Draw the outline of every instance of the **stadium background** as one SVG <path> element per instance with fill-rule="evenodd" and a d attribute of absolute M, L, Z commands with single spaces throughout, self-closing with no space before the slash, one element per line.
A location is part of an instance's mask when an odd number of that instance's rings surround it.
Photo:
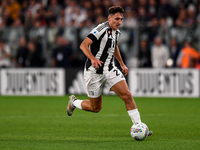
<path fill-rule="evenodd" d="M 0 41 L 10 48 L 9 64 L 3 65 L 0 57 L 0 125 L 0 149 L 116 149 L 178 149 L 199 149 L 199 123 L 200 87 L 198 63 L 192 68 L 183 69 L 175 64 L 156 68 L 152 65 L 151 50 L 154 45 L 154 37 L 161 37 L 164 45 L 169 49 L 170 57 L 175 63 L 177 59 L 172 49 L 171 41 L 175 39 L 179 54 L 186 41 L 191 43 L 193 48 L 200 52 L 200 0 L 82 0 L 6 0 L 1 0 L 0 11 Z M 88 113 L 77 109 L 71 119 L 65 112 L 67 101 L 69 94 L 77 94 L 78 99 L 86 99 L 82 75 L 83 68 L 86 57 L 82 53 L 79 48 L 81 42 L 91 30 L 96 25 L 106 20 L 108 8 L 113 5 L 121 5 L 125 10 L 123 23 L 120 29 L 122 33 L 119 43 L 122 56 L 130 70 L 127 80 L 131 91 L 139 109 L 142 119 L 155 134 L 141 143 L 131 139 L 129 131 L 132 124 L 127 114 L 123 103 L 120 98 L 107 90 L 103 89 L 103 108 L 99 114 Z M 146 43 L 146 51 L 142 52 L 141 41 Z M 61 51 L 63 55 L 58 55 L 57 51 Z M 65 60 L 58 64 L 58 60 Z"/>
<path fill-rule="evenodd" d="M 200 12 L 199 14 L 200 5 L 198 0 L 187 0 L 183 1 L 177 0 L 173 1 L 159 0 L 126 0 L 128 1 L 116 0 L 111 1 L 107 0 L 100 1 L 98 0 L 93 1 L 87 0 L 81 1 L 65 0 L 67 1 L 51 0 L 33 0 L 29 1 L 23 0 L 12 0 L 8 1 L 2 0 L 0 12 L 0 39 L 9 49 L 10 56 L 6 58 L 8 63 L 3 63 L 3 58 L 0 59 L 1 68 L 30 68 L 63 68 L 65 73 L 65 81 L 63 92 L 65 89 L 65 93 L 84 94 L 84 85 L 82 81 L 76 79 L 75 77 L 81 78 L 83 67 L 86 58 L 79 48 L 80 43 L 95 26 L 101 22 L 106 21 L 108 8 L 113 5 L 119 5 L 123 7 L 125 11 L 123 23 L 120 29 L 123 34 L 120 38 L 119 45 L 123 59 L 129 68 L 144 68 L 161 69 L 161 73 L 166 69 L 174 69 L 171 74 L 178 72 L 181 66 L 177 64 L 177 57 L 180 54 L 185 42 L 190 42 L 194 48 L 198 51 L 200 50 Z M 173 64 L 167 64 L 156 68 L 151 52 L 153 48 L 156 44 L 154 40 L 157 36 L 162 39 L 162 43 L 167 49 L 169 53 L 168 59 L 173 59 Z M 1 74 L 1 82 L 6 81 L 22 91 L 22 87 L 20 87 L 18 71 L 14 72 L 11 79 Z M 194 94 L 199 96 L 199 79 L 198 81 L 199 72 L 194 78 L 195 82 L 193 86 L 193 90 L 197 88 L 198 93 Z M 175 53 L 172 40 L 175 40 L 176 46 Z M 35 46 L 32 50 L 30 45 L 31 41 Z M 184 76 L 176 80 L 185 81 Z M 142 48 L 142 42 L 146 42 L 145 48 Z M 168 83 L 173 82 L 168 75 Z M 185 83 L 186 89 L 192 85 Z M 166 80 L 160 79 L 164 81 L 156 81 L 164 84 Z M 198 68 L 199 60 L 194 67 Z M 110 93 L 104 89 L 104 94 Z M 31 82 L 40 82 L 39 79 Z M 35 91 L 32 95 L 38 95 Z M 31 86 L 29 81 L 27 87 Z M 21 40 L 25 41 L 25 45 Z M 1 89 L 6 88 L 5 85 Z M 147 95 L 143 91 L 144 96 Z M 191 77 L 195 76 L 192 73 Z M 26 75 L 23 80 L 26 80 Z M 35 75 L 33 78 L 37 79 Z"/>

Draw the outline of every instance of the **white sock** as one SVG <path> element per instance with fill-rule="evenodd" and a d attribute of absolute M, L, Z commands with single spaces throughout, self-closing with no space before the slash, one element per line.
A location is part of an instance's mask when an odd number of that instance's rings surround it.
<path fill-rule="evenodd" d="M 82 108 L 81 104 L 83 100 L 78 100 L 78 99 L 74 101 L 73 104 L 76 108 L 82 109 Z"/>
<path fill-rule="evenodd" d="M 127 111 L 133 123 L 133 124 L 139 122 L 141 122 L 140 114 L 138 110 L 139 109 L 135 109 Z"/>

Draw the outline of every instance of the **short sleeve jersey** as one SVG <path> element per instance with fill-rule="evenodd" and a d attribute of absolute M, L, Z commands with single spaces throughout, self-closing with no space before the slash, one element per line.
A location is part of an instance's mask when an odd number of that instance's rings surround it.
<path fill-rule="evenodd" d="M 119 37 L 121 33 L 119 30 L 114 31 L 114 30 L 111 29 L 108 22 L 103 22 L 105 23 L 100 24 L 91 31 L 87 37 L 91 39 L 94 42 L 90 45 L 90 49 L 95 58 L 102 61 L 103 63 L 101 67 L 100 65 L 98 70 L 96 70 L 96 73 L 100 74 L 104 74 L 103 73 L 111 70 L 114 66 L 114 56 L 113 56 L 117 43 Z M 85 67 L 86 67 L 86 70 L 95 70 L 91 63 L 92 62 L 88 59 L 87 59 Z"/>

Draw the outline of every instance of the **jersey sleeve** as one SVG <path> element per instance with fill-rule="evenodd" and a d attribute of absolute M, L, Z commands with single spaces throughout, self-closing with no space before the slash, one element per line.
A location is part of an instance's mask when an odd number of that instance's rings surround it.
<path fill-rule="evenodd" d="M 104 24 L 101 24 L 99 25 L 92 30 L 87 37 L 89 38 L 94 42 L 98 40 L 99 40 L 100 37 L 105 31 L 108 27 Z"/>

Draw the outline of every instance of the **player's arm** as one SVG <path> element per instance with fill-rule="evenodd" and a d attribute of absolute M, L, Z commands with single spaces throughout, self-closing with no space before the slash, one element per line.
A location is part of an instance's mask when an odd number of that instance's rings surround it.
<path fill-rule="evenodd" d="M 118 46 L 118 44 L 115 49 L 114 55 L 115 57 L 119 63 L 122 69 L 122 72 L 125 73 L 125 77 L 127 75 L 129 70 L 128 69 L 124 63 L 121 56 Z"/>
<path fill-rule="evenodd" d="M 84 41 L 81 43 L 80 48 L 82 50 L 86 57 L 88 57 L 90 59 L 93 66 L 95 68 L 99 69 L 99 66 L 103 66 L 102 65 L 103 62 L 95 58 L 93 54 L 91 52 L 89 48 L 89 44 L 90 46 L 93 42 L 90 38 L 86 37 Z"/>

